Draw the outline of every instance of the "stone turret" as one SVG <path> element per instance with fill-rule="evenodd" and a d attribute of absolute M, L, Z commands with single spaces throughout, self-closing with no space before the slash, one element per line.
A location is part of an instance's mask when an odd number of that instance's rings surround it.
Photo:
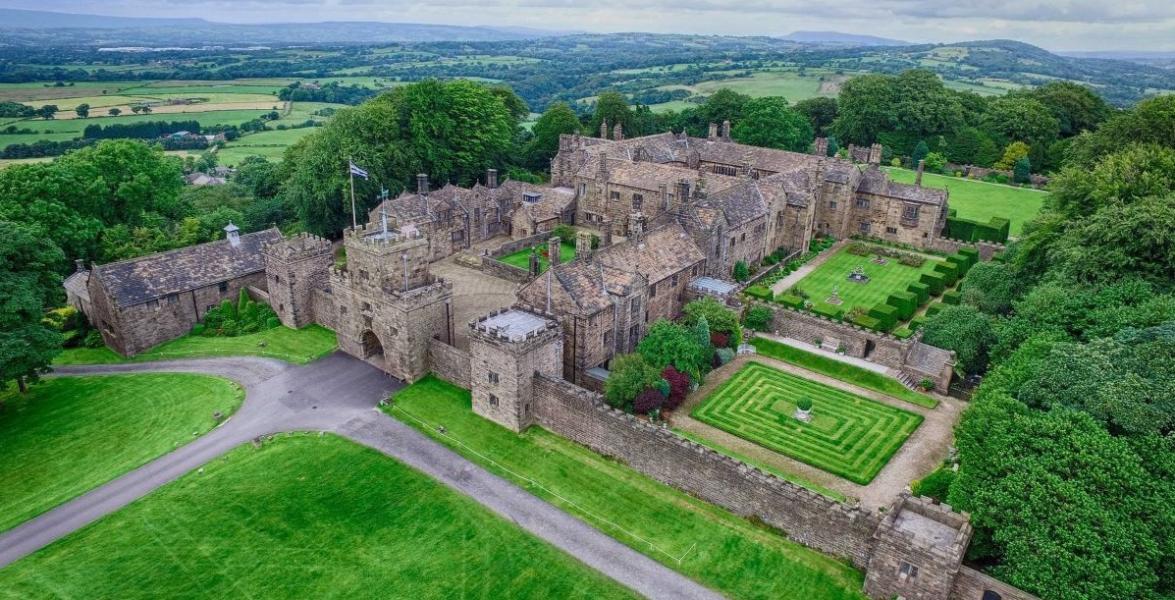
<path fill-rule="evenodd" d="M 883 153 L 883 146 L 879 143 L 875 143 L 870 146 L 867 162 L 871 165 L 876 166 L 881 164 Z"/>
<path fill-rule="evenodd" d="M 522 431 L 535 422 L 533 399 L 533 380 L 536 373 L 558 378 L 562 376 L 563 337 L 561 328 L 553 316 L 529 307 L 517 307 L 495 311 L 470 323 L 471 388 L 473 409 L 475 413 L 514 431 Z"/>
<path fill-rule="evenodd" d="M 591 239 L 592 235 L 589 231 L 581 230 L 576 233 L 576 259 L 590 260 L 592 254 Z"/>
<path fill-rule="evenodd" d="M 284 326 L 295 328 L 301 328 L 315 322 L 313 295 L 316 290 L 328 288 L 329 272 L 332 262 L 332 246 L 328 240 L 306 233 L 301 234 L 264 246 L 262 250 L 265 259 L 267 286 L 271 306 Z"/>
<path fill-rule="evenodd" d="M 908 600 L 938 600 L 950 597 L 964 555 L 972 534 L 968 514 L 954 512 L 949 505 L 935 503 L 928 498 L 913 498 L 903 494 L 898 498 L 873 535 L 874 550 L 869 562 L 865 584 L 865 593 L 872 598 L 904 598 Z"/>

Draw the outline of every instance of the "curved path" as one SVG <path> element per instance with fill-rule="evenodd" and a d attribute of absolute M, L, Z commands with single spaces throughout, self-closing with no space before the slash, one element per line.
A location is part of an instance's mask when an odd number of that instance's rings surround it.
<path fill-rule="evenodd" d="M 61 367 L 55 371 L 62 376 L 140 372 L 194 372 L 230 378 L 246 386 L 246 399 L 240 409 L 220 427 L 166 455 L 0 535 L 0 564 L 1 568 L 122 507 L 236 447 L 260 436 L 289 431 L 330 431 L 370 447 L 423 472 L 637 592 L 651 598 L 719 598 L 716 593 L 628 547 L 509 482 L 485 470 L 410 427 L 379 412 L 375 405 L 403 384 L 365 363 L 339 352 L 303 367 L 268 359 L 243 357 Z"/>

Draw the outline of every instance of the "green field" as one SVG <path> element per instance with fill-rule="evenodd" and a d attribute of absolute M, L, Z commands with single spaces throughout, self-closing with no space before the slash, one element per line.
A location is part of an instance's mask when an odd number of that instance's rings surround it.
<path fill-rule="evenodd" d="M 330 435 L 282 435 L 258 448 L 242 446 L 123 509 L 0 571 L 0 598 L 377 598 L 632 598 L 636 595 L 460 494 L 378 452 Z"/>
<path fill-rule="evenodd" d="M 941 175 L 924 173 L 923 186 L 949 190 L 949 207 L 955 209 L 958 217 L 986 222 L 992 217 L 1002 217 L 1010 220 L 1010 236 L 1017 236 L 1022 232 L 1023 225 L 1039 213 L 1047 192 L 1030 188 L 1025 188 Z M 894 181 L 913 184 L 915 176 L 914 172 L 906 169 L 886 168 L 887 172 Z"/>
<path fill-rule="evenodd" d="M 142 465 L 207 432 L 215 425 L 214 411 L 227 415 L 239 406 L 245 394 L 239 385 L 224 379 L 193 374 L 140 374 L 130 375 L 51 378 L 31 387 L 24 396 L 15 391 L 0 392 L 0 448 L 5 456 L 0 466 L 0 530 L 7 530 Z"/>
<path fill-rule="evenodd" d="M 159 345 L 129 359 L 124 358 L 106 348 L 74 348 L 66 350 L 54 360 L 54 365 L 87 364 L 97 364 L 132 361 L 137 362 L 172 359 L 224 356 L 258 356 L 278 359 L 297 364 L 306 364 L 333 352 L 338 345 L 335 332 L 315 324 L 301 329 L 293 329 L 282 326 L 256 333 L 233 337 L 211 337 L 188 335 Z"/>
<path fill-rule="evenodd" d="M 927 260 L 920 268 L 900 264 L 896 258 L 887 258 L 887 264 L 881 266 L 873 261 L 877 255 L 865 257 L 849 253 L 846 245 L 794 286 L 807 294 L 812 303 L 830 311 L 836 309 L 848 312 L 856 306 L 867 311 L 877 304 L 883 304 L 891 294 L 905 291 L 910 284 L 918 282 L 921 274 L 933 272 L 934 267 L 941 259 L 927 255 L 923 255 Z M 848 276 L 858 266 L 871 278 L 865 283 L 850 281 Z M 842 302 L 839 306 L 828 302 L 835 290 Z"/>
<path fill-rule="evenodd" d="M 862 575 L 846 563 L 804 547 L 767 528 L 643 476 L 618 461 L 608 459 L 566 439 L 535 426 L 518 435 L 472 413 L 470 393 L 431 376 L 399 392 L 385 411 L 494 473 L 524 487 L 529 492 L 565 510 L 625 544 L 731 598 L 764 598 L 810 600 L 861 598 Z"/>
<path fill-rule="evenodd" d="M 757 363 L 752 362 L 744 366 L 718 388 L 691 413 L 694 418 L 754 443 L 860 484 L 868 484 L 921 423 L 922 416 L 882 404 Z M 792 416 L 801 397 L 813 401 L 811 422 L 803 423 Z"/>
<path fill-rule="evenodd" d="M 844 362 L 806 351 L 784 344 L 760 337 L 749 340 L 759 354 L 785 362 L 867 389 L 926 408 L 935 408 L 939 402 L 934 398 L 909 389 L 891 377 Z"/>
<path fill-rule="evenodd" d="M 304 127 L 292 129 L 263 131 L 243 136 L 229 143 L 217 152 L 219 165 L 235 166 L 245 157 L 255 155 L 262 156 L 271 160 L 280 160 L 286 148 L 295 143 L 302 138 L 316 131 L 317 127 Z"/>
<path fill-rule="evenodd" d="M 93 117 L 85 119 L 51 120 L 34 120 L 4 121 L 0 126 L 16 125 L 21 128 L 29 128 L 39 132 L 72 133 L 79 138 L 86 127 L 92 125 L 108 126 L 114 124 L 129 124 L 141 122 L 180 121 L 196 120 L 201 126 L 220 125 L 237 125 L 271 112 L 270 110 L 219 110 L 205 112 L 138 115 L 123 115 L 116 117 Z M 4 142 L 11 136 L 0 136 L 0 142 Z"/>
<path fill-rule="evenodd" d="M 526 248 L 497 259 L 502 262 L 525 270 L 529 269 L 530 254 L 532 253 L 532 248 Z M 575 244 L 562 242 L 560 249 L 560 261 L 563 263 L 569 262 L 575 258 Z M 540 268 L 540 273 L 545 272 L 549 265 L 549 260 L 540 254 L 539 258 Z"/>

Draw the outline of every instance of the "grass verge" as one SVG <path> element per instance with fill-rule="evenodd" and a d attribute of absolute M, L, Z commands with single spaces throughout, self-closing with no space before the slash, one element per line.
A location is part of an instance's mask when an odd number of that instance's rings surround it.
<path fill-rule="evenodd" d="M 885 375 L 830 358 L 796 348 L 792 346 L 764 338 L 756 337 L 750 341 L 759 354 L 782 361 L 867 389 L 919 406 L 930 408 L 936 407 L 938 402 L 935 398 L 910 390 L 895 379 Z"/>
<path fill-rule="evenodd" d="M 472 413 L 469 392 L 431 376 L 399 392 L 385 411 L 487 469 L 523 487 L 531 493 L 575 515 L 636 550 L 731 598 L 793 598 L 807 600 L 861 598 L 862 574 L 844 562 L 809 549 L 727 511 L 662 484 L 561 437 L 535 426 L 518 435 Z"/>
<path fill-rule="evenodd" d="M 425 598 L 632 598 L 636 595 L 460 494 L 382 454 L 334 436 L 297 434 L 280 436 L 258 448 L 242 446 L 119 511 L 0 571 L 0 597 L 176 598 L 205 597 L 273 598 L 374 597 Z"/>
<path fill-rule="evenodd" d="M 214 427 L 213 412 L 233 413 L 245 396 L 238 384 L 221 378 L 189 374 L 137 374 L 123 375 L 49 378 L 31 387 L 26 395 L 14 391 L 0 392 L 3 409 L 0 413 L 0 447 L 4 456 L 0 471 L 0 531 L 6 530 L 124 474 L 194 439 Z"/>
<path fill-rule="evenodd" d="M 54 365 L 98 364 L 206 357 L 229 356 L 258 356 L 278 359 L 297 364 L 306 364 L 333 352 L 338 347 L 335 332 L 318 325 L 311 325 L 301 329 L 293 329 L 282 326 L 257 333 L 233 337 L 210 337 L 189 335 L 166 342 L 128 359 L 106 348 L 74 348 L 66 350 L 54 360 Z"/>

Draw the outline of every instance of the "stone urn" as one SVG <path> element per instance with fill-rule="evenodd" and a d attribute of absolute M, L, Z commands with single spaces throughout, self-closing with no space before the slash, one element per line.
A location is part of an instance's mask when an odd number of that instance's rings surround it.
<path fill-rule="evenodd" d="M 811 421 L 812 400 L 806 398 L 802 398 L 797 402 L 794 417 L 799 421 L 807 423 Z"/>

